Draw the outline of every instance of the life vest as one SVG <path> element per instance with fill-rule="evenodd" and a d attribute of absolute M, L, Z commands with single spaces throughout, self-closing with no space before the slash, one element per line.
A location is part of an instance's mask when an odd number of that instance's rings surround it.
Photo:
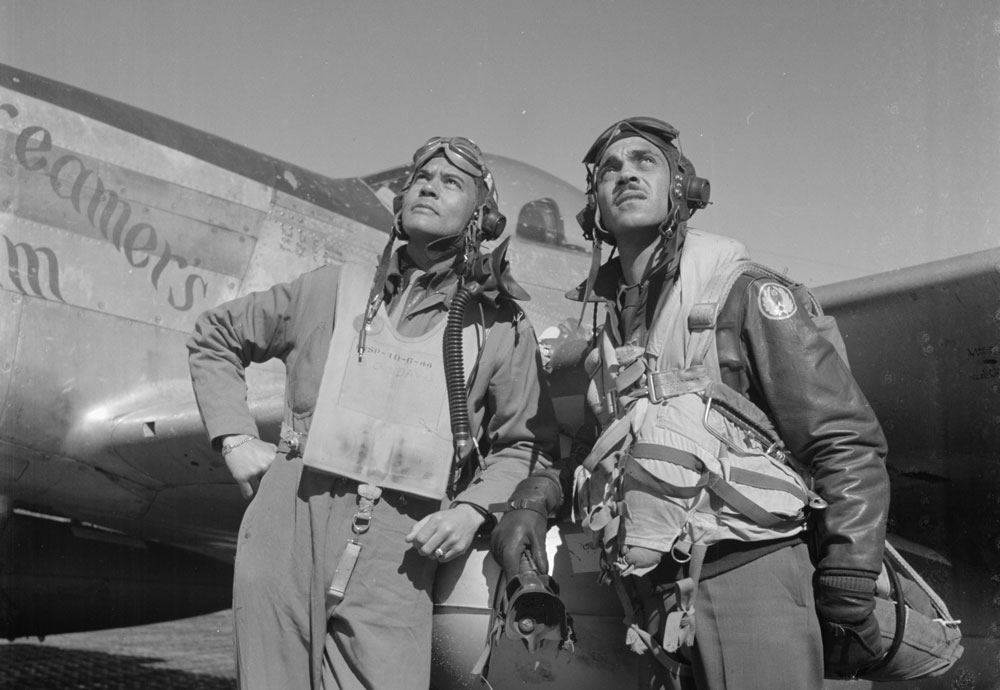
<path fill-rule="evenodd" d="M 364 266 L 347 262 L 343 267 L 338 287 L 335 323 L 303 460 L 305 465 L 367 484 L 435 500 L 444 499 L 454 477 L 452 437 L 442 346 L 446 318 L 419 337 L 400 336 L 382 305 L 368 328 L 363 357 L 358 356 L 358 338 L 368 300 L 371 270 Z M 487 336 L 488 322 L 467 315 L 463 332 L 463 355 L 468 371 Z"/>
<path fill-rule="evenodd" d="M 629 547 L 639 546 L 670 555 L 682 563 L 691 558 L 692 551 L 726 539 L 751 542 L 791 536 L 805 529 L 808 506 L 820 507 L 823 503 L 809 490 L 766 415 L 750 401 L 722 382 L 715 344 L 715 320 L 735 280 L 749 264 L 744 246 L 733 240 L 691 230 L 685 240 L 678 277 L 654 319 L 645 347 L 624 345 L 606 323 L 587 364 L 592 380 L 588 397 L 606 426 L 583 465 L 587 478 L 578 483 L 577 506 L 585 525 L 603 541 L 606 565 L 622 574 L 638 573 L 625 559 Z"/>

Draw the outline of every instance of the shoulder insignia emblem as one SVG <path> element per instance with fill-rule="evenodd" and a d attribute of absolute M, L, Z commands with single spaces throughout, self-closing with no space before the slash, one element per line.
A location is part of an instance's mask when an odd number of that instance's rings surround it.
<path fill-rule="evenodd" d="M 797 304 L 790 290 L 783 285 L 773 282 L 767 282 L 760 286 L 758 298 L 758 308 L 765 317 L 770 319 L 781 320 L 791 317 L 797 310 Z"/>

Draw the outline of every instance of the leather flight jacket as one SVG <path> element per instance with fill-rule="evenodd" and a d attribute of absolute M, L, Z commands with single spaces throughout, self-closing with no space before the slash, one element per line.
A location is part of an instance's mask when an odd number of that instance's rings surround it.
<path fill-rule="evenodd" d="M 789 452 L 803 469 L 812 489 L 828 504 L 825 510 L 813 512 L 810 525 L 818 570 L 854 571 L 875 577 L 880 573 L 889 500 L 889 482 L 884 462 L 887 450 L 884 435 L 872 409 L 844 361 L 813 323 L 811 305 L 805 304 L 794 285 L 769 273 L 755 273 L 752 269 L 736 280 L 720 313 L 716 329 L 716 344 L 722 381 L 743 394 L 769 417 Z M 610 263 L 603 266 L 594 287 L 594 299 L 615 308 L 615 292 L 621 276 L 619 263 Z M 794 305 L 784 311 L 773 310 L 773 294 L 795 293 Z M 713 236 L 690 229 L 685 251 L 690 249 L 692 236 Z"/>

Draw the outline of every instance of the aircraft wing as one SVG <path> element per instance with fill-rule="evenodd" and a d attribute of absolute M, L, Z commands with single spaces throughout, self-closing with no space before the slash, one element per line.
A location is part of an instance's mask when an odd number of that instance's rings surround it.
<path fill-rule="evenodd" d="M 949 678 L 960 670 L 983 679 L 1000 677 L 996 640 L 1000 597 L 1000 467 L 997 461 L 1000 448 L 1000 248 L 821 287 L 815 293 L 827 312 L 835 315 L 846 342 L 851 368 L 882 423 L 888 441 L 891 488 L 890 539 L 943 598 L 954 617 L 962 621 L 964 657 Z"/>

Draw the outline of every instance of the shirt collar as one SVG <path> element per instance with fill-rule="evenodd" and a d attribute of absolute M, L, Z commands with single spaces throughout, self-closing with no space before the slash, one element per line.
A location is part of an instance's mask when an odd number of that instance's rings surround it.
<path fill-rule="evenodd" d="M 428 296 L 435 296 L 448 308 L 458 288 L 458 276 L 455 269 L 461 258 L 454 254 L 443 256 L 425 271 L 421 271 L 409 256 L 404 245 L 396 250 L 391 257 L 385 285 L 385 299 L 389 303 L 402 292 L 411 280 L 416 280 L 418 285 L 425 290 Z"/>
<path fill-rule="evenodd" d="M 599 267 L 594 283 L 593 289 L 588 302 L 615 302 L 621 291 L 626 288 L 620 257 L 616 256 Z M 686 229 L 682 223 L 673 237 L 667 241 L 655 265 L 649 268 L 639 284 L 644 284 L 656 280 L 665 280 L 675 275 L 679 267 L 680 257 L 686 236 Z M 583 302 L 586 289 L 586 280 L 566 293 L 565 297 L 571 301 Z"/>

